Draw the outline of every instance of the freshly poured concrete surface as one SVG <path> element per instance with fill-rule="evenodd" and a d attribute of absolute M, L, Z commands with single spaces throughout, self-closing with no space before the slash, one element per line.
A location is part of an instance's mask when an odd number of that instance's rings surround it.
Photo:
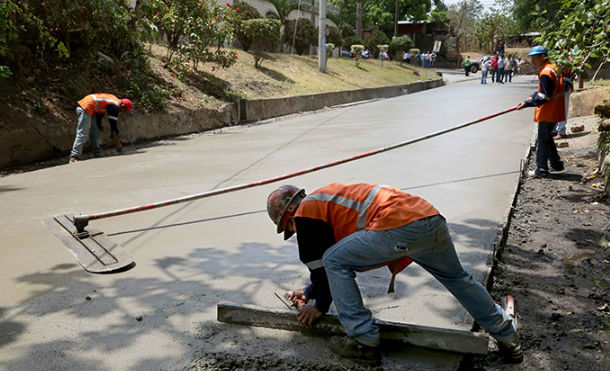
<path fill-rule="evenodd" d="M 311 358 L 311 352 L 339 364 L 325 347 L 324 341 L 284 331 L 233 327 L 215 322 L 216 303 L 226 301 L 272 307 L 281 305 L 272 292 L 301 287 L 308 282 L 307 268 L 298 261 L 295 239 L 283 242 L 265 212 L 266 197 L 278 184 L 293 183 L 310 191 L 333 182 L 391 184 L 429 200 L 448 219 L 456 247 L 465 267 L 481 279 L 487 273 L 490 249 L 512 199 L 520 163 L 533 132 L 532 110 L 514 112 L 466 129 L 386 153 L 281 182 L 160 209 L 92 222 L 127 250 L 137 263 L 134 269 L 118 274 L 96 275 L 86 273 L 57 239 L 39 221 L 57 213 L 89 213 L 128 207 L 258 180 L 320 164 L 447 128 L 515 105 L 535 88 L 531 78 L 518 76 L 512 85 L 496 86 L 467 82 L 415 94 L 313 114 L 305 114 L 250 127 L 235 127 L 137 150 L 126 155 L 102 158 L 0 178 L 0 370 L 128 370 L 177 369 L 189 362 L 192 351 L 221 351 Z M 458 329 L 469 329 L 473 321 L 452 296 L 415 263 L 397 277 L 396 294 L 386 295 L 390 274 L 385 268 L 358 275 L 366 303 L 379 319 Z"/>

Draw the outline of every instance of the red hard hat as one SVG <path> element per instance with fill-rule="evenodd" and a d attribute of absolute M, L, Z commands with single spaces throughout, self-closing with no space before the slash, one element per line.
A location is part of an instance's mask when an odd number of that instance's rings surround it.
<path fill-rule="evenodd" d="M 285 229 L 285 225 L 288 217 L 293 215 L 301 201 L 306 195 L 304 189 L 300 189 L 292 185 L 282 185 L 270 194 L 267 200 L 267 210 L 270 217 L 277 226 L 277 233 L 284 232 L 284 239 L 286 240 L 291 237 L 293 233 Z"/>
<path fill-rule="evenodd" d="M 121 103 L 124 105 L 127 110 L 127 111 L 131 111 L 133 107 L 133 103 L 129 99 L 123 98 L 125 99 L 121 99 Z"/>

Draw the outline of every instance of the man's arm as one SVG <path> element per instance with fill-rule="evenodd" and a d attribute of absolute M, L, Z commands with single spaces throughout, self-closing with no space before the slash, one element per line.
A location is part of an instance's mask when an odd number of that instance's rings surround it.
<path fill-rule="evenodd" d="M 531 95 L 528 99 L 523 102 L 523 108 L 528 107 L 535 107 L 540 106 L 551 100 L 553 92 L 555 88 L 553 80 L 549 76 L 543 75 L 540 79 L 540 92 L 536 92 Z"/>
<path fill-rule="evenodd" d="M 296 217 L 295 221 L 297 233 L 297 239 L 299 250 L 299 258 L 310 269 L 310 274 L 311 284 L 304 289 L 305 296 L 316 301 L 315 307 L 323 314 L 327 312 L 332 301 L 332 297 L 330 291 L 326 274 L 322 261 L 322 257 L 325 251 L 335 243 L 334 235 L 332 227 L 328 224 L 320 220 L 301 217 Z"/>
<path fill-rule="evenodd" d="M 107 106 L 108 121 L 111 127 L 111 136 L 114 141 L 116 148 L 118 152 L 122 152 L 122 145 L 119 139 L 118 134 L 119 134 L 117 122 L 118 122 L 119 107 L 113 104 Z"/>

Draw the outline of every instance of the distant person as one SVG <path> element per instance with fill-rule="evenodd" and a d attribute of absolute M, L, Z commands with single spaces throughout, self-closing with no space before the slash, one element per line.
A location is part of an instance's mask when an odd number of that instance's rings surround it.
<path fill-rule="evenodd" d="M 504 77 L 503 81 L 506 82 L 512 82 L 512 78 L 513 66 L 512 59 L 514 58 L 510 54 L 505 62 Z"/>
<path fill-rule="evenodd" d="M 426 51 L 425 50 L 422 54 L 421 59 L 422 57 L 422 66 L 423 68 L 427 68 L 428 55 Z"/>
<path fill-rule="evenodd" d="M 382 54 L 384 60 L 389 60 L 389 56 L 387 52 L 384 51 Z"/>
<path fill-rule="evenodd" d="M 435 62 L 437 58 L 437 54 L 433 51 L 432 50 L 431 57 L 431 61 L 430 68 L 433 68 L 435 66 Z"/>
<path fill-rule="evenodd" d="M 499 83 L 503 84 L 504 71 L 505 67 L 505 61 L 503 57 L 501 55 L 498 60 L 498 68 L 497 73 L 496 82 Z"/>
<path fill-rule="evenodd" d="M 465 76 L 469 76 L 469 75 L 471 68 L 471 61 L 470 56 L 467 56 L 467 57 L 464 62 Z"/>
<path fill-rule="evenodd" d="M 487 79 L 488 71 L 491 67 L 491 61 L 487 58 L 486 58 L 482 60 L 481 73 L 482 73 L 481 84 L 487 84 L 486 79 Z"/>
<path fill-rule="evenodd" d="M 496 56 L 494 56 L 491 61 L 491 73 L 492 83 L 494 83 L 497 76 L 498 66 L 498 57 Z"/>
<path fill-rule="evenodd" d="M 501 39 L 498 43 L 496 53 L 497 51 L 497 55 L 502 56 L 504 55 L 505 49 L 504 41 L 502 40 Z"/>
<path fill-rule="evenodd" d="M 75 140 L 73 146 L 70 156 L 69 163 L 78 162 L 83 151 L 83 147 L 89 137 L 94 150 L 92 151 L 97 152 L 101 150 L 100 134 L 99 132 L 102 128 L 102 119 L 107 113 L 109 122 L 111 129 L 111 136 L 114 141 L 117 152 L 122 152 L 122 145 L 118 136 L 119 133 L 117 123 L 119 112 L 130 111 L 133 107 L 132 102 L 128 99 L 119 99 L 112 94 L 100 93 L 88 95 L 79 101 L 76 110 L 78 121 Z M 92 120 L 95 116 L 96 123 L 92 126 Z"/>
<path fill-rule="evenodd" d="M 418 66 L 422 66 L 422 56 L 420 51 L 418 51 L 418 53 L 416 55 L 416 63 Z"/>
<path fill-rule="evenodd" d="M 575 74 L 571 69 L 567 69 L 560 75 L 563 81 L 565 93 L 564 92 L 565 115 L 564 120 L 558 122 L 554 129 L 554 139 L 557 140 L 566 138 L 567 136 L 566 128 L 569 109 L 569 103 L 570 95 L 573 90 L 573 86 Z M 572 55 L 569 56 L 570 61 L 572 61 Z"/>
<path fill-rule="evenodd" d="M 538 130 L 536 156 L 536 169 L 529 172 L 530 176 L 538 178 L 550 178 L 549 161 L 552 170 L 559 171 L 564 170 L 564 164 L 559 155 L 554 141 L 552 133 L 557 123 L 561 121 L 565 120 L 565 115 L 564 86 L 562 80 L 558 74 L 558 68 L 548 59 L 546 49 L 542 46 L 535 46 L 528 55 L 531 59 L 532 64 L 538 68 L 539 87 L 537 92 L 533 93 L 528 99 L 518 105 L 516 109 L 522 109 L 526 107 L 536 107 L 534 116 L 534 120 L 538 125 Z"/>
<path fill-rule="evenodd" d="M 411 62 L 411 53 L 408 51 L 406 51 L 403 55 L 403 62 L 410 64 Z"/>

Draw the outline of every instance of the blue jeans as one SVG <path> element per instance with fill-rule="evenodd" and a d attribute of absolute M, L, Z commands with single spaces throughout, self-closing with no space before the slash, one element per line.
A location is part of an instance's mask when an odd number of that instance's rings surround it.
<path fill-rule="evenodd" d="M 556 123 L 546 122 L 538 122 L 538 130 L 536 156 L 536 164 L 538 169 L 546 171 L 549 171 L 548 163 L 550 162 L 553 167 L 558 168 L 563 167 L 563 164 L 558 153 L 553 137 L 553 133 Z"/>
<path fill-rule="evenodd" d="M 78 157 L 82 154 L 84 145 L 88 137 L 91 141 L 94 151 L 98 151 L 101 147 L 99 130 L 97 125 L 92 125 L 92 117 L 79 106 L 75 109 L 78 117 L 78 121 L 75 140 L 74 141 L 70 156 L 73 157 Z"/>
<path fill-rule="evenodd" d="M 498 68 L 497 72 L 496 73 L 496 82 L 498 83 L 502 83 L 504 75 L 504 68 Z"/>
<path fill-rule="evenodd" d="M 486 70 L 482 70 L 482 73 L 481 84 L 486 84 L 486 82 L 488 71 Z"/>
<path fill-rule="evenodd" d="M 569 107 L 569 102 L 571 91 L 567 91 L 564 96 L 565 108 L 565 120 L 558 122 L 555 127 L 554 131 L 558 134 L 565 135 L 567 134 L 566 129 L 568 115 Z"/>
<path fill-rule="evenodd" d="M 495 304 L 484 286 L 463 268 L 458 258 L 444 218 L 438 215 L 410 223 L 402 227 L 383 231 L 360 230 L 342 239 L 326 251 L 323 257 L 323 261 L 339 320 L 348 334 L 365 345 L 376 346 L 379 342 L 379 329 L 374 323 L 371 312 L 364 307 L 360 291 L 355 281 L 356 271 L 371 269 L 404 256 L 408 256 L 431 274 L 448 289 L 480 325 L 494 337 L 500 341 L 506 341 L 516 338 L 516 332 L 511 317 L 506 314 L 499 305 Z"/>

